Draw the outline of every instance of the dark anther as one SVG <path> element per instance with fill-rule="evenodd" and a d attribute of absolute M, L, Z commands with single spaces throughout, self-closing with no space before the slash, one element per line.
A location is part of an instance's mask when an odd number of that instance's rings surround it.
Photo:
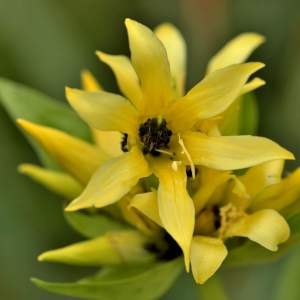
<path fill-rule="evenodd" d="M 159 149 L 167 149 L 172 135 L 172 131 L 167 128 L 167 124 L 164 119 L 154 118 L 150 119 L 150 117 L 147 121 L 140 125 L 139 130 L 139 136 L 141 141 L 143 145 L 143 149 L 142 150 L 145 155 L 149 153 L 154 156 L 159 156 L 160 154 Z"/>
<path fill-rule="evenodd" d="M 121 141 L 121 149 L 123 152 L 127 152 L 129 151 L 128 146 L 128 134 L 126 133 L 124 133 Z"/>
<path fill-rule="evenodd" d="M 186 169 L 186 173 L 187 177 L 190 177 L 191 178 L 193 174 L 192 175 L 192 170 L 190 166 L 187 166 Z M 197 168 L 195 168 L 195 173 L 196 177 L 198 173 L 199 172 Z"/>
<path fill-rule="evenodd" d="M 216 230 L 220 228 L 221 226 L 221 220 L 220 211 L 219 207 L 215 206 L 213 208 L 213 212 L 215 217 L 214 224 Z"/>

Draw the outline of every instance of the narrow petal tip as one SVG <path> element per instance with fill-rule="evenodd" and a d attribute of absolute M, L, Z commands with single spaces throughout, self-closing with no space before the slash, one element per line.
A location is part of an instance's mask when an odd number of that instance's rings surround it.
<path fill-rule="evenodd" d="M 37 125 L 27 120 L 20 118 L 19 117 L 16 121 L 16 122 L 20 128 L 21 128 L 27 132 L 28 133 L 30 133 L 34 131 L 35 130 L 35 126 L 37 126 Z"/>
<path fill-rule="evenodd" d="M 79 210 L 84 208 L 86 208 L 81 205 L 79 205 L 77 199 L 76 199 L 74 200 L 67 205 L 64 210 L 67 212 L 70 212 Z"/>
<path fill-rule="evenodd" d="M 96 50 L 95 53 L 98 58 L 102 61 L 106 58 L 105 57 L 109 56 L 109 55 L 99 50 Z"/>

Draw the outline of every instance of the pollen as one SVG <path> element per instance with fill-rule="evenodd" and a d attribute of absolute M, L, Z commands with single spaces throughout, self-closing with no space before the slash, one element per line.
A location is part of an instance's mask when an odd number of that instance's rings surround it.
<path fill-rule="evenodd" d="M 139 134 L 140 140 L 142 144 L 142 150 L 144 154 L 150 154 L 153 156 L 158 156 L 162 153 L 165 153 L 164 149 L 168 149 L 170 141 L 172 135 L 172 131 L 167 127 L 167 123 L 164 119 L 160 118 L 148 118 L 144 123 L 140 125 L 139 130 Z"/>

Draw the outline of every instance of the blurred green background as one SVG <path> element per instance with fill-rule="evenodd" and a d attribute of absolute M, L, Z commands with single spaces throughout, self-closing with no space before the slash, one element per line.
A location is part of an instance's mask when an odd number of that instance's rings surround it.
<path fill-rule="evenodd" d="M 128 53 L 127 39 L 123 22 L 125 17 L 131 17 L 151 27 L 166 21 L 176 24 L 184 34 L 188 47 L 188 88 L 202 78 L 207 61 L 226 41 L 240 32 L 249 31 L 256 31 L 267 36 L 267 42 L 253 55 L 253 59 L 266 62 L 267 66 L 260 74 L 269 83 L 257 93 L 260 107 L 260 121 L 259 134 L 270 137 L 283 145 L 300 157 L 300 136 L 299 132 L 300 114 L 300 2 L 296 0 L 241 0 L 237 1 L 223 0 L 118 0 L 0 0 L 0 75 L 28 85 L 64 101 L 64 85 L 79 86 L 79 73 L 84 68 L 91 69 L 107 89 L 116 90 L 116 85 L 109 69 L 99 62 L 93 52 L 97 49 L 112 53 Z M 1 136 L 0 159 L 1 205 L 0 216 L 0 299 L 18 300 L 61 299 L 67 298 L 40 291 L 29 282 L 29 277 L 33 275 L 47 280 L 74 280 L 86 271 L 73 268 L 40 263 L 36 262 L 36 256 L 44 250 L 61 246 L 80 239 L 66 224 L 62 216 L 60 200 L 26 178 L 16 173 L 16 166 L 22 162 L 37 162 L 36 157 L 27 143 L 0 106 L 0 132 Z M 300 274 L 300 262 L 298 256 L 293 254 L 279 262 L 270 265 L 245 268 L 222 272 L 231 299 L 285 299 L 282 294 L 296 284 L 295 278 Z M 184 275 L 178 285 L 164 298 L 171 300 L 175 294 L 182 295 L 182 299 L 192 299 L 193 286 Z M 290 170 L 299 163 L 299 159 L 287 165 Z M 281 279 L 283 275 L 288 274 L 294 281 Z M 288 299 L 300 299 L 300 290 L 297 297 Z"/>

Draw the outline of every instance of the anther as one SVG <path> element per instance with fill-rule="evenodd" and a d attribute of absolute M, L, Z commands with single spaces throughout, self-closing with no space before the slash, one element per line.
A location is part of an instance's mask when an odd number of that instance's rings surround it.
<path fill-rule="evenodd" d="M 164 149 L 168 149 L 168 146 L 171 140 L 172 132 L 167 126 L 167 122 L 162 118 L 148 118 L 144 123 L 140 125 L 139 129 L 139 133 L 140 141 L 142 142 L 143 146 L 142 150 L 144 154 L 150 154 L 153 156 L 159 156 L 160 154 L 165 152 Z"/>
<path fill-rule="evenodd" d="M 123 152 L 127 152 L 129 151 L 128 146 L 128 135 L 127 133 L 123 133 L 123 136 L 121 142 L 121 149 Z"/>

